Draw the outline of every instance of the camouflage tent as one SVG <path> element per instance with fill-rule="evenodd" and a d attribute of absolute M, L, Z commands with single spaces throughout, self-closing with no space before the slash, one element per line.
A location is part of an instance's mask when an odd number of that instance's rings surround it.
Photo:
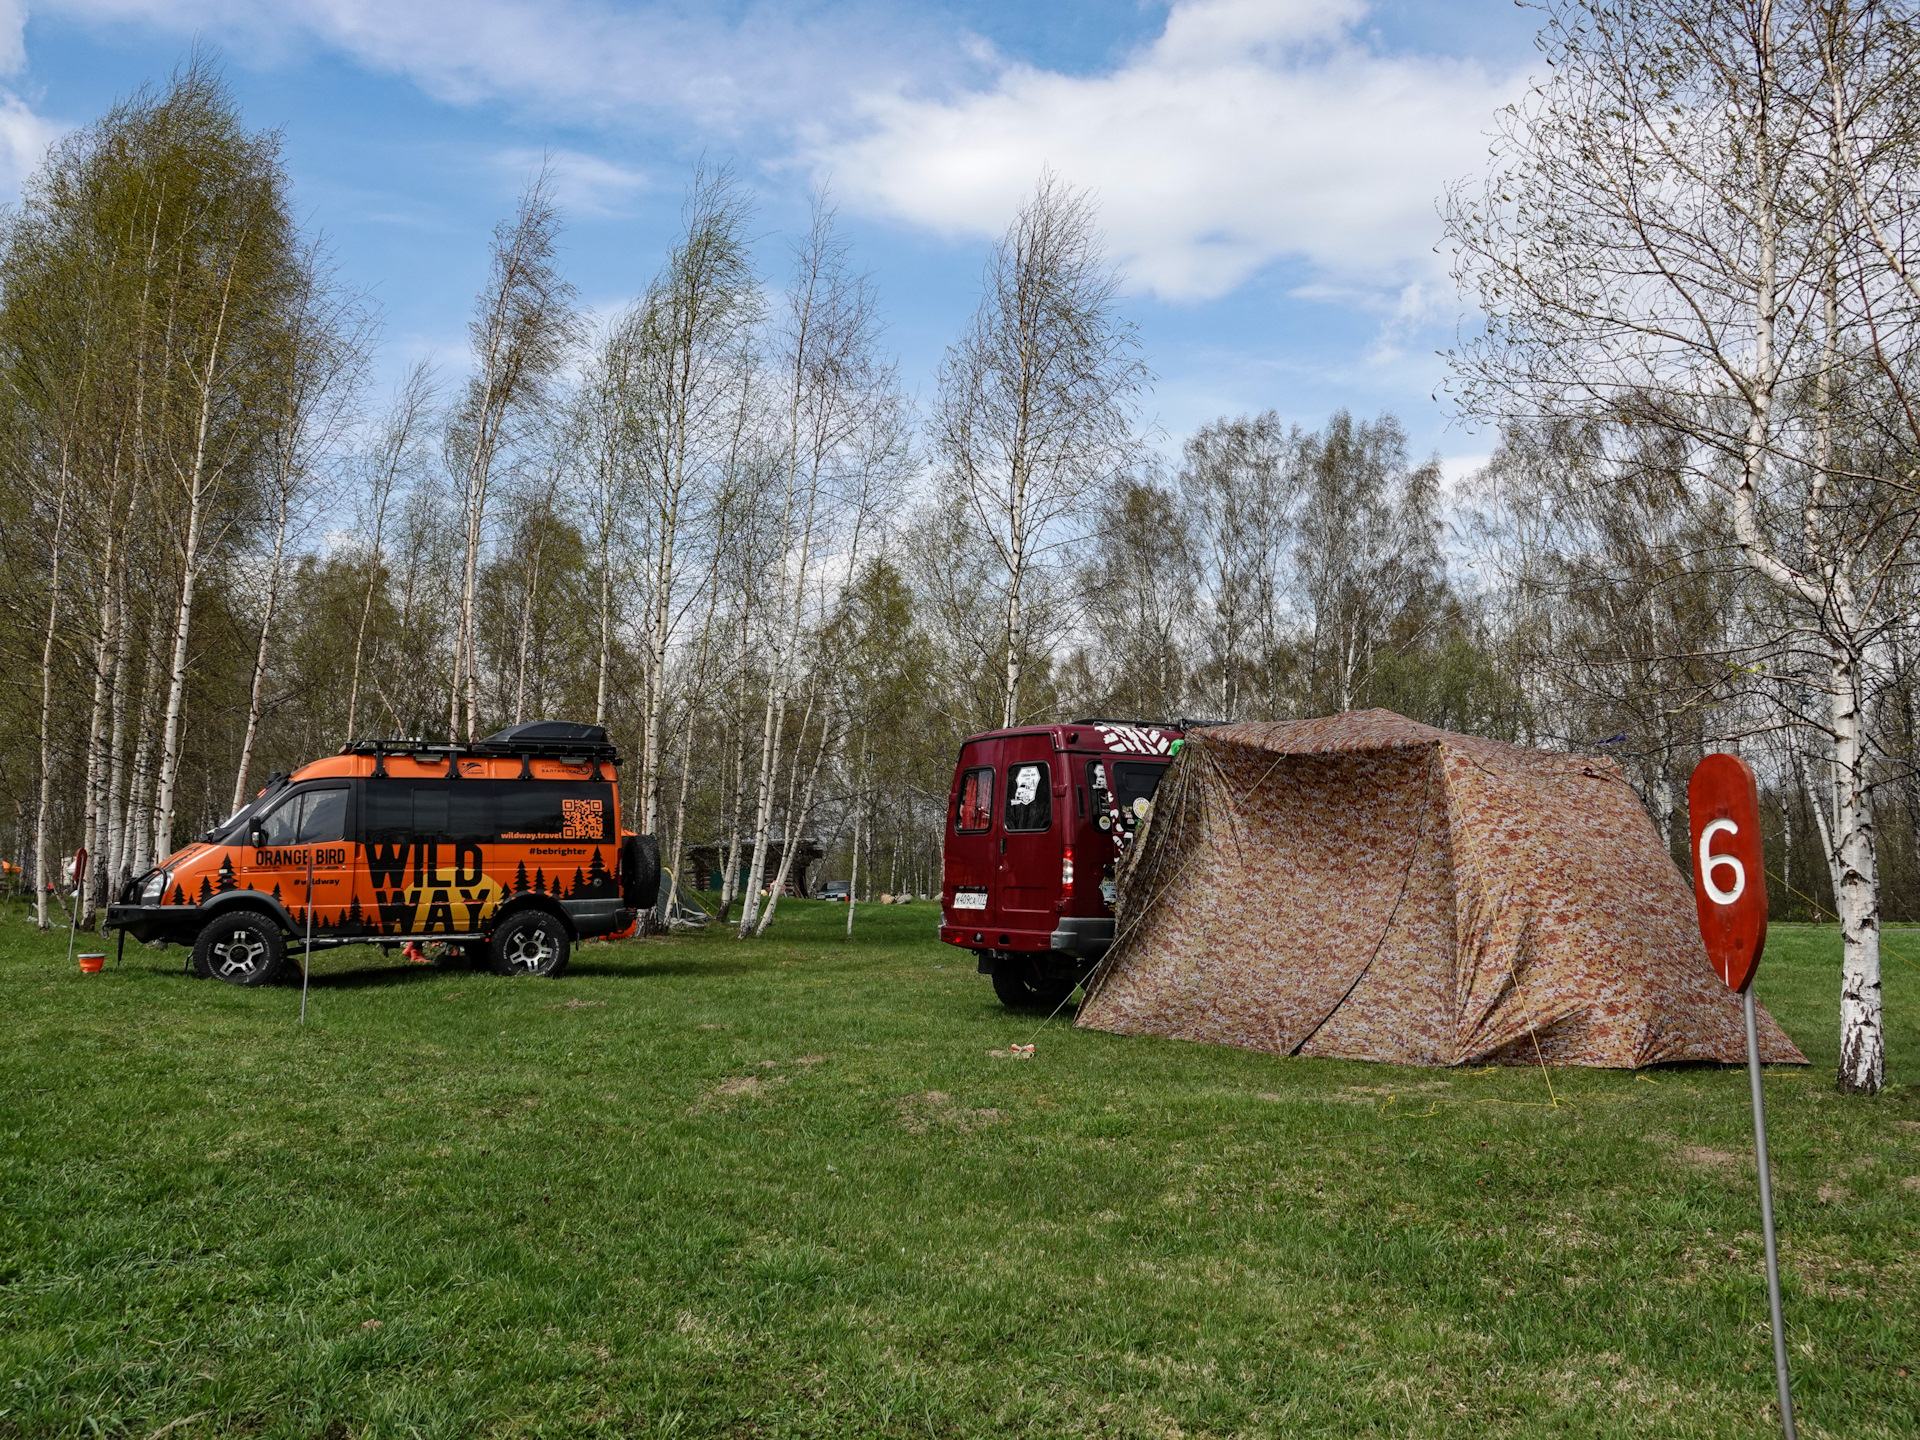
<path fill-rule="evenodd" d="M 1708 967 L 1690 889 L 1613 762 L 1456 735 L 1376 709 L 1299 722 L 1231 724 L 1190 733 L 1122 870 L 1115 943 L 1091 984 L 1077 1024 L 1105 1030 L 1221 1043 L 1270 1052 L 1442 1066 L 1485 1062 L 1633 1067 L 1664 1061 L 1745 1059 L 1742 1007 Z M 1777 1022 L 1759 1013 L 1763 1059 L 1806 1063 Z"/>

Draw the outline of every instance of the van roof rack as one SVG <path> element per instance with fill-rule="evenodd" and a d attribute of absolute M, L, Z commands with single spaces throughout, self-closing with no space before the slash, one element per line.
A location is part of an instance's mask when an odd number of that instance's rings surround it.
<path fill-rule="evenodd" d="M 341 754 L 400 755 L 523 757 L 605 762 L 618 766 L 622 760 L 603 725 L 563 721 L 534 721 L 511 726 L 475 742 L 433 743 L 414 737 L 351 741 L 342 747 Z"/>
<path fill-rule="evenodd" d="M 1229 723 L 1221 720 L 1185 717 L 1171 720 L 1100 717 L 1084 717 L 1067 722 L 1076 725 L 1125 725 L 1145 728 L 1174 729 L 1184 730 Z"/>

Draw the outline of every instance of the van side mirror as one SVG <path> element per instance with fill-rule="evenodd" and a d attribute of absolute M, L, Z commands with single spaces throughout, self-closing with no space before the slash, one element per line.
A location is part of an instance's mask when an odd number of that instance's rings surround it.
<path fill-rule="evenodd" d="M 248 844 L 254 848 L 264 847 L 266 840 L 264 826 L 254 823 L 249 825 L 248 834 Z"/>

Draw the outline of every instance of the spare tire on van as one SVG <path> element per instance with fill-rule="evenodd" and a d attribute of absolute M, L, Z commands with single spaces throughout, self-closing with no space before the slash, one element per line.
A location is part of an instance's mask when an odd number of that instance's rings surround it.
<path fill-rule="evenodd" d="M 623 839 L 620 855 L 620 875 L 622 902 L 627 908 L 639 911 L 649 909 L 657 904 L 661 877 L 660 849 L 657 837 L 653 835 L 629 835 Z"/>

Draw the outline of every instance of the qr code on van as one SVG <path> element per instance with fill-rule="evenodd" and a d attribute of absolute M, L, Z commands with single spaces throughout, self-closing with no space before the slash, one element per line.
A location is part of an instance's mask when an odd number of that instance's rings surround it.
<path fill-rule="evenodd" d="M 603 836 L 602 800 L 594 799 L 564 799 L 562 803 L 564 822 L 563 838 L 597 840 Z"/>

